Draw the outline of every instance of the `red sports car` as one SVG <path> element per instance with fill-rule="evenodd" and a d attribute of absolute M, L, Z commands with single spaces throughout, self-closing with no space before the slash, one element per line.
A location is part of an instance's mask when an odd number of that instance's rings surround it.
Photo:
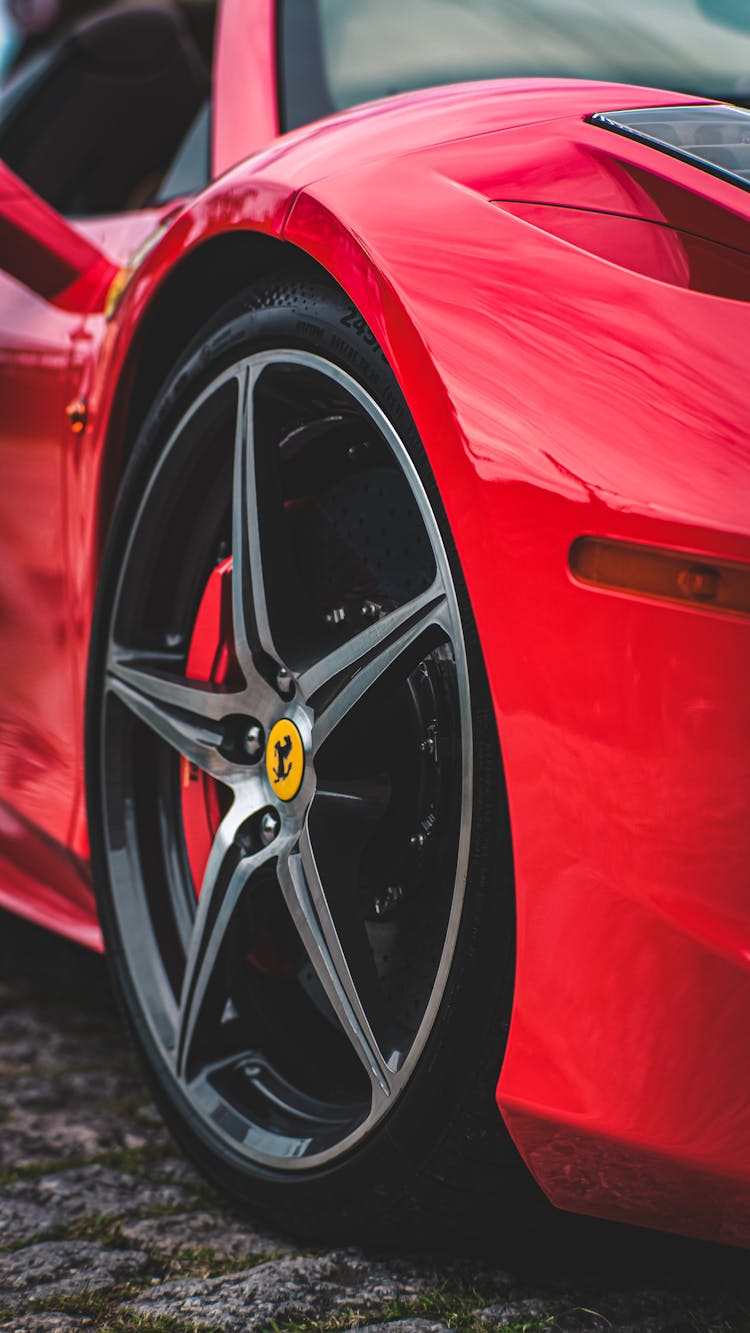
<path fill-rule="evenodd" d="M 119 994 L 168 1123 L 212 1181 L 282 1221 L 352 1234 L 516 1218 L 538 1189 L 561 1208 L 750 1244 L 750 401 L 750 112 L 737 105 L 750 90 L 750 26 L 745 5 L 695 0 L 667 5 L 545 0 L 230 0 L 186 3 L 119 6 L 83 20 L 20 69 L 0 103 L 0 682 L 0 902 L 109 956 Z"/>

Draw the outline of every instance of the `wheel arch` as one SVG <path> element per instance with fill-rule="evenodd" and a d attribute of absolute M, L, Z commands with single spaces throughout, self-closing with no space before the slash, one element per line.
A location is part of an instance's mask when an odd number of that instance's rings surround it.
<path fill-rule="evenodd" d="M 139 430 L 159 390 L 167 376 L 203 326 L 224 303 L 248 285 L 267 274 L 286 272 L 333 281 L 330 274 L 300 248 L 269 235 L 244 228 L 211 236 L 186 254 L 157 286 L 141 316 L 122 363 L 109 412 L 102 446 L 98 519 L 98 549 L 101 554 L 106 541 L 120 484 Z"/>

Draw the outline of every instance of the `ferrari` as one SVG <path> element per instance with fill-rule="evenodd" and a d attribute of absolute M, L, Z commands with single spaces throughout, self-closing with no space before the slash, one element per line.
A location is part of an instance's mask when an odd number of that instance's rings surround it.
<path fill-rule="evenodd" d="M 750 23 L 744 3 L 478 0 L 167 0 L 98 8 L 21 64 L 0 98 L 0 905 L 107 955 L 117 993 L 167 1124 L 201 1170 L 228 1195 L 299 1231 L 378 1235 L 517 1223 L 545 1199 L 562 1210 L 750 1245 L 750 402 Z"/>

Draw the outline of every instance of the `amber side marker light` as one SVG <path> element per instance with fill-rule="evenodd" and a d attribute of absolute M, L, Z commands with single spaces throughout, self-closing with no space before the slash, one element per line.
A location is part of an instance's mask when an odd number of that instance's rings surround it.
<path fill-rule="evenodd" d="M 569 564 L 572 575 L 580 583 L 681 604 L 687 604 L 733 615 L 750 616 L 750 566 L 724 561 L 704 561 L 688 553 L 635 545 L 624 542 L 585 536 L 574 541 L 569 551 Z"/>
<path fill-rule="evenodd" d="M 66 407 L 65 412 L 68 419 L 70 430 L 75 434 L 81 434 L 85 431 L 88 420 L 88 408 L 86 402 L 81 399 L 75 399 Z"/>

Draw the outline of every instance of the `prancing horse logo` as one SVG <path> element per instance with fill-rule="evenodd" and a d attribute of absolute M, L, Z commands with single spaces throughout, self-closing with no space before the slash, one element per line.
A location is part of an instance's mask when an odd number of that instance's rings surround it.
<path fill-rule="evenodd" d="M 265 760 L 266 774 L 275 796 L 282 801 L 291 801 L 296 797 L 302 785 L 305 766 L 305 750 L 301 734 L 295 723 L 290 718 L 281 718 L 272 727 L 267 740 Z"/>
<path fill-rule="evenodd" d="M 286 761 L 293 747 L 292 737 L 287 734 L 280 740 L 275 742 L 274 749 L 276 757 L 276 765 L 274 771 L 274 782 L 278 783 L 286 780 L 290 775 L 293 765 L 291 760 L 287 765 Z"/>

